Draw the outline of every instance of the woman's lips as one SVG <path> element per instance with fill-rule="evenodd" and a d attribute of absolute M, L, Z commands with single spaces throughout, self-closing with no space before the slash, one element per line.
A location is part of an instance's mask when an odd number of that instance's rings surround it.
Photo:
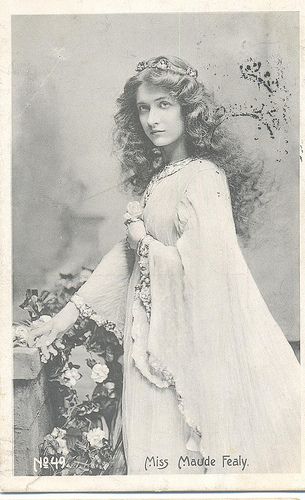
<path fill-rule="evenodd" d="M 157 134 L 165 132 L 164 130 L 154 130 L 156 131 L 151 131 L 151 134 Z"/>

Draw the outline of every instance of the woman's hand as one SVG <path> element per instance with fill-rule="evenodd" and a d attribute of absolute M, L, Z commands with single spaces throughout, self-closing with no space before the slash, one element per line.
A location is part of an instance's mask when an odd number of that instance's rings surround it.
<path fill-rule="evenodd" d="M 145 228 L 143 221 L 140 219 L 136 221 L 128 223 L 126 227 L 127 227 L 127 240 L 129 244 L 132 249 L 136 249 L 139 241 L 147 234 Z"/>
<path fill-rule="evenodd" d="M 47 360 L 50 356 L 49 347 L 59 335 L 63 334 L 72 327 L 78 318 L 79 312 L 75 305 L 70 301 L 61 311 L 44 324 L 32 330 L 29 335 L 28 343 L 29 347 L 39 347 Z"/>

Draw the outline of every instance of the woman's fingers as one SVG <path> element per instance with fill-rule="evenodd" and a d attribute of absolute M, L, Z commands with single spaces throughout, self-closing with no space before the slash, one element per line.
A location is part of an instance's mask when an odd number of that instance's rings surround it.
<path fill-rule="evenodd" d="M 35 343 L 34 346 L 40 348 L 42 356 L 47 360 L 50 358 L 50 354 L 58 355 L 57 354 L 57 350 L 51 345 L 54 341 L 56 339 L 58 331 L 52 330 L 50 333 L 38 338 Z"/>
<path fill-rule="evenodd" d="M 36 338 L 35 345 L 35 347 L 40 347 L 47 346 L 47 347 L 51 345 L 56 338 L 58 333 L 57 331 L 53 329 L 48 333 L 38 338 Z"/>
<path fill-rule="evenodd" d="M 35 344 L 37 338 L 48 333 L 49 329 L 48 329 L 44 326 L 43 330 L 41 327 L 31 330 L 28 335 L 28 345 L 29 347 L 33 347 Z"/>
<path fill-rule="evenodd" d="M 51 320 L 46 323 L 36 328 L 35 328 L 29 332 L 28 341 L 29 348 L 30 347 L 34 347 L 39 346 L 39 342 L 41 338 L 45 339 L 46 340 L 51 333 L 52 332 L 53 332 L 54 340 L 57 334 L 54 329 L 53 326 L 53 321 Z"/>
<path fill-rule="evenodd" d="M 41 336 L 51 332 L 53 325 L 53 321 L 52 319 L 37 327 L 32 329 L 30 333 L 31 337 L 34 339 Z"/>
<path fill-rule="evenodd" d="M 46 361 L 50 358 L 50 353 L 48 347 L 49 346 L 46 346 L 42 341 L 41 345 L 37 346 L 38 347 L 40 348 L 41 353 L 42 357 L 44 357 Z"/>

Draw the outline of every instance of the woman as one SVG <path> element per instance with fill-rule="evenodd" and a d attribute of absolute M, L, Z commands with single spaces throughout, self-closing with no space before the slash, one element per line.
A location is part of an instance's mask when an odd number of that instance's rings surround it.
<path fill-rule="evenodd" d="M 115 326 L 116 335 L 124 335 L 124 385 L 122 407 L 123 439 L 129 473 L 209 473 L 298 472 L 300 468 L 300 372 L 298 363 L 288 342 L 266 306 L 240 251 L 235 229 L 228 183 L 231 187 L 233 211 L 238 232 L 246 234 L 245 222 L 259 193 L 256 187 L 258 172 L 248 163 L 241 171 L 237 147 L 220 125 L 221 114 L 197 78 L 197 71 L 178 58 L 158 57 L 138 64 L 136 75 L 129 79 L 118 102 L 119 109 L 116 115 L 116 142 L 122 154 L 121 161 L 135 192 L 144 192 L 140 203 L 129 203 L 125 219 L 128 239 L 117 244 L 102 260 L 90 278 L 59 314 L 33 334 L 43 350 L 60 334 L 72 326 L 79 315 L 90 317 L 99 324 Z"/>

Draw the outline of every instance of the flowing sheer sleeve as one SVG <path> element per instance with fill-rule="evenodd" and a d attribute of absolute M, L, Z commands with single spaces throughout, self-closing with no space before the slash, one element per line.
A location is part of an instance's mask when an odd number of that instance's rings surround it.
<path fill-rule="evenodd" d="M 87 281 L 71 299 L 78 308 L 83 317 L 89 317 L 94 320 L 98 324 L 113 332 L 121 339 L 124 326 L 127 291 L 130 277 L 134 263 L 134 252 L 128 249 L 126 245 L 126 241 L 122 240 L 113 247 L 103 258 Z"/>
<path fill-rule="evenodd" d="M 213 454 L 219 457 L 227 453 L 246 454 L 251 463 L 251 470 L 273 470 L 282 465 L 280 455 L 286 456 L 285 471 L 294 471 L 299 463 L 300 423 L 300 376 L 299 365 L 289 344 L 267 307 L 245 262 L 237 240 L 231 207 L 230 195 L 224 171 L 207 162 L 198 169 L 191 180 L 177 209 L 177 226 L 179 237 L 175 245 L 166 245 L 149 236 L 142 243 L 142 269 L 149 272 L 151 301 L 147 310 L 150 325 L 147 337 L 147 355 L 151 370 L 167 380 L 169 385 L 174 385 L 179 406 L 187 422 L 201 438 L 200 449 L 203 454 Z"/>

